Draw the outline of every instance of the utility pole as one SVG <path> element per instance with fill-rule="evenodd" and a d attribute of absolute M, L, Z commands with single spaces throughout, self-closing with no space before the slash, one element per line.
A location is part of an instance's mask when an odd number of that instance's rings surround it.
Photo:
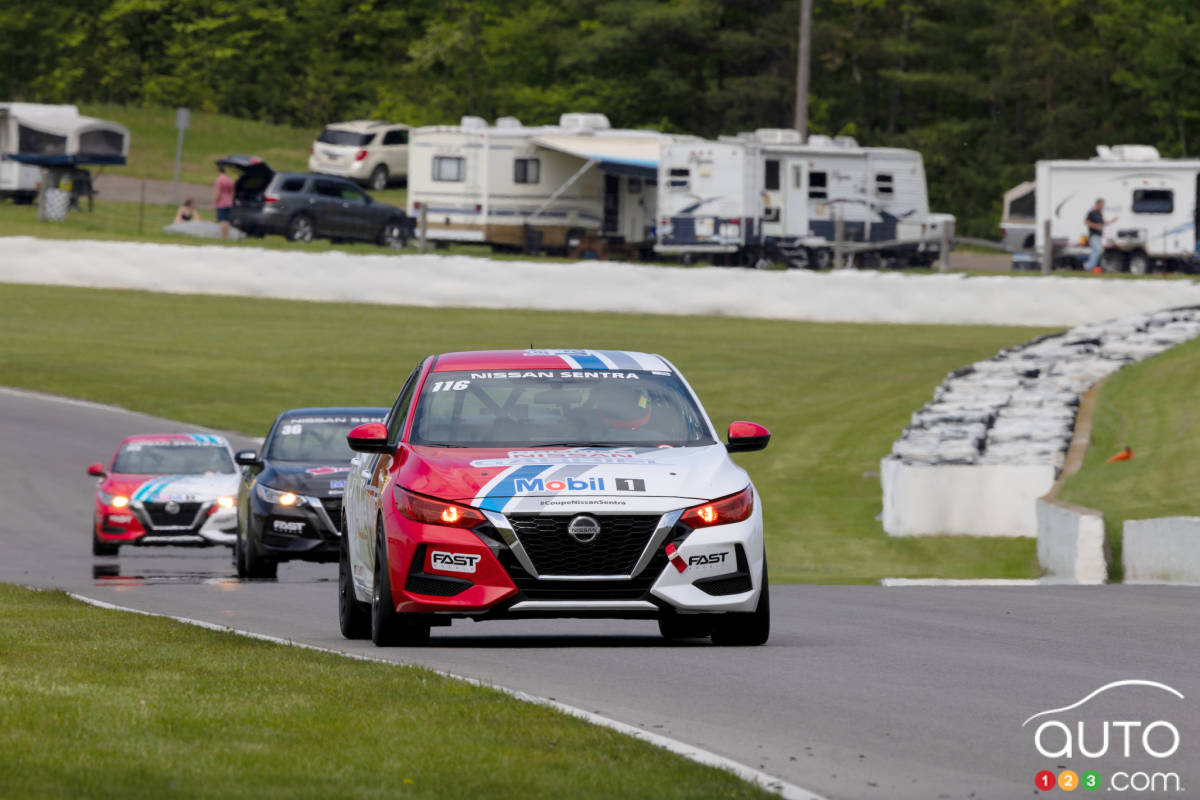
<path fill-rule="evenodd" d="M 810 77 L 810 50 L 812 7 L 812 0 L 800 0 L 799 38 L 794 127 L 800 134 L 802 144 L 807 141 L 808 115 L 808 100 Z"/>

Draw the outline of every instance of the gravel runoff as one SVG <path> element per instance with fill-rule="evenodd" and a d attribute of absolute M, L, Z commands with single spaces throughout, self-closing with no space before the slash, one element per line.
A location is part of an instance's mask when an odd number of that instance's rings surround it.
<path fill-rule="evenodd" d="M 1062 334 L 1046 336 L 952 372 L 935 391 L 932 401 L 913 414 L 911 424 L 894 444 L 891 457 L 910 464 L 1023 465 L 1052 465 L 1060 471 L 1073 434 L 1075 416 L 1082 394 L 1094 384 L 1128 364 L 1144 360 L 1200 335 L 1200 308 L 1181 308 L 1078 326 Z"/>
<path fill-rule="evenodd" d="M 512 308 L 727 316 L 834 322 L 1072 326 L 1200 302 L 1200 285 L 1190 280 L 1121 280 L 1055 277 L 924 275 L 867 271 L 809 272 L 757 271 L 734 268 L 679 268 L 611 262 L 552 263 L 436 255 L 324 253 L 161 244 L 48 240 L 31 237 L 0 237 L 0 282 L 151 290 L 155 291 L 445 307 Z"/>

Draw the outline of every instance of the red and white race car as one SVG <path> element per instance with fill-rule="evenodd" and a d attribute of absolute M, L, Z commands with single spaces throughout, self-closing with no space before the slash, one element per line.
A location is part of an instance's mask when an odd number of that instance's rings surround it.
<path fill-rule="evenodd" d="M 107 469 L 101 462 L 88 467 L 88 473 L 99 478 L 96 490 L 92 530 L 93 555 L 116 555 L 122 545 L 232 545 L 236 538 L 237 516 L 234 499 L 237 493 L 238 476 L 230 447 L 223 437 L 202 433 L 184 434 L 146 434 L 131 436 L 121 442 Z"/>
<path fill-rule="evenodd" d="M 593 617 L 656 619 L 667 638 L 710 636 L 720 644 L 763 644 L 769 636 L 769 607 L 760 500 L 746 472 L 730 459 L 729 452 L 763 449 L 771 437 L 765 427 L 734 421 L 724 445 L 689 385 L 671 364 L 659 356 L 625 351 L 531 350 L 452 353 L 427 358 L 412 372 L 384 423 L 369 423 L 353 429 L 347 439 L 357 453 L 343 497 L 346 527 L 340 543 L 339 618 L 344 636 L 370 637 L 378 644 L 425 642 L 431 626 L 449 625 L 454 618 Z"/>

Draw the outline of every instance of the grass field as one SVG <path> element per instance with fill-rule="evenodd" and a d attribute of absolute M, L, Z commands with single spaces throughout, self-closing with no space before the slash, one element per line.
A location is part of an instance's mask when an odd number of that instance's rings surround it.
<path fill-rule="evenodd" d="M 1121 531 L 1124 520 L 1169 516 L 1194 516 L 1200 513 L 1194 477 L 1200 467 L 1200 421 L 1194 393 L 1200 382 L 1200 341 L 1192 341 L 1147 361 L 1122 369 L 1102 385 L 1094 418 L 1092 442 L 1081 471 L 1067 480 L 1060 495 L 1066 501 L 1102 511 L 1116 562 L 1116 579 L 1120 578 Z M 1106 459 L 1126 446 L 1132 447 L 1134 459 L 1105 465 Z"/>
<path fill-rule="evenodd" d="M 915 409 L 924 404 L 947 372 L 1039 334 L 1039 330 L 1014 328 L 808 324 L 744 319 L 386 307 L 8 285 L 0 288 L 0 383 L 110 403 L 171 418 L 261 435 L 279 410 L 300 405 L 390 404 L 409 370 L 426 354 L 462 349 L 543 346 L 643 349 L 663 353 L 677 363 L 693 383 L 719 429 L 736 419 L 756 420 L 772 429 L 775 438 L 767 452 L 738 456 L 763 493 L 772 576 L 777 581 L 868 582 L 885 576 L 1028 577 L 1037 572 L 1033 541 L 946 537 L 893 539 L 884 535 L 875 517 L 881 509 L 879 463 Z"/>
<path fill-rule="evenodd" d="M 763 798 L 771 796 L 726 772 L 699 765 L 642 742 L 553 710 L 416 668 L 362 662 L 331 654 L 296 649 L 159 619 L 89 607 L 61 594 L 0 586 L 0 797 L 242 798 L 562 798 L 663 797 Z"/>

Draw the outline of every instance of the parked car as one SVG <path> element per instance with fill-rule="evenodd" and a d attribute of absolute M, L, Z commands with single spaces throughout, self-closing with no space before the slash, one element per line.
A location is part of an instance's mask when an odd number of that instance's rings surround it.
<path fill-rule="evenodd" d="M 329 124 L 312 145 L 308 168 L 313 172 L 341 176 L 357 181 L 376 191 L 385 190 L 390 180 L 408 177 L 408 141 L 410 126 L 404 124 L 365 120 Z"/>
<path fill-rule="evenodd" d="M 299 408 L 282 412 L 271 426 L 261 451 L 241 450 L 234 457 L 243 468 L 237 496 L 237 538 L 234 544 L 234 563 L 239 577 L 275 578 L 279 562 L 294 560 L 324 562 L 337 560 L 341 533 L 342 497 L 353 454 L 345 437 L 354 426 L 384 419 L 387 408 Z"/>
<path fill-rule="evenodd" d="M 412 234 L 413 222 L 401 208 L 376 201 L 351 181 L 331 176 L 308 173 L 276 172 L 256 156 L 232 155 L 216 162 L 241 173 L 235 184 L 234 226 L 250 235 L 278 234 L 294 241 L 308 242 L 315 238 L 359 240 L 395 247 L 404 246 Z"/>

